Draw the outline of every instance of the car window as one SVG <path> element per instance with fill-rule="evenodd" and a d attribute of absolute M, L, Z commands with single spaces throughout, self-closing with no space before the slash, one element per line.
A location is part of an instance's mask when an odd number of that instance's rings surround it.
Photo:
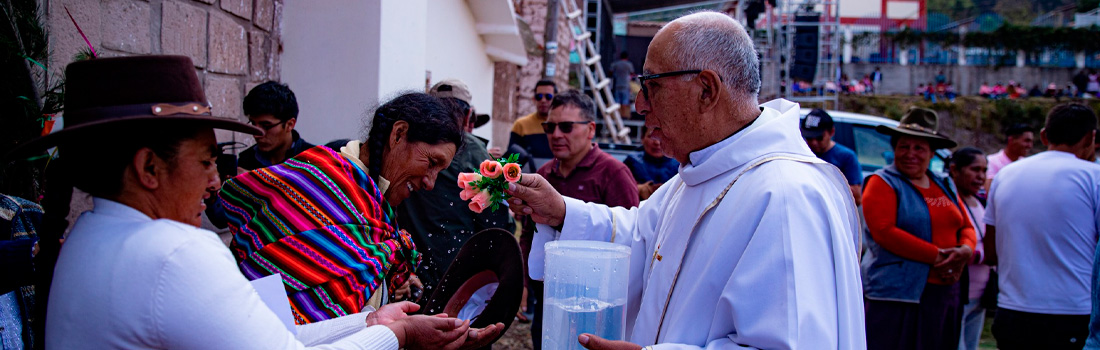
<path fill-rule="evenodd" d="M 940 175 L 944 175 L 945 171 L 944 172 L 945 166 L 945 160 L 937 155 L 934 155 L 930 161 L 929 168 L 931 170 L 935 173 Z"/>
<path fill-rule="evenodd" d="M 852 125 L 852 132 L 857 156 L 863 170 L 872 172 L 885 166 L 892 162 L 893 155 L 889 140 L 889 136 L 877 132 L 872 127 L 861 125 Z"/>
<path fill-rule="evenodd" d="M 874 128 L 864 125 L 853 124 L 851 128 L 855 146 L 855 150 L 865 176 L 883 167 L 892 163 L 894 155 L 892 148 L 889 142 L 889 136 L 884 134 L 878 133 Z M 944 169 L 946 157 L 951 153 L 943 150 L 940 150 L 935 153 L 930 161 L 929 169 L 941 176 L 945 175 Z"/>

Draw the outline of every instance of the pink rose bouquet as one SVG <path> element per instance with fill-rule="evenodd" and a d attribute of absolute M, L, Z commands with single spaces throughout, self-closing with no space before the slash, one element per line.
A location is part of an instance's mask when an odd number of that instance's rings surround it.
<path fill-rule="evenodd" d="M 474 173 L 460 173 L 458 177 L 458 185 L 461 190 L 460 199 L 470 201 L 469 206 L 470 210 L 479 213 L 487 208 L 496 211 L 500 204 L 510 198 L 511 196 L 504 192 L 509 183 L 516 183 L 521 177 L 521 169 L 518 163 L 518 155 L 514 154 L 506 158 L 495 160 L 490 159 L 482 162 L 478 170 Z"/>

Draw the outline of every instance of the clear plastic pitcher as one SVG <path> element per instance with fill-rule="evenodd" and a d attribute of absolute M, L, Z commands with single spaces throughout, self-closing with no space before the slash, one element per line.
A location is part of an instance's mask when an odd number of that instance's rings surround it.
<path fill-rule="evenodd" d="M 629 278 L 630 248 L 622 245 L 595 241 L 553 241 L 545 244 L 545 261 L 542 348 L 550 350 L 575 349 L 585 349 L 578 343 L 578 336 L 583 333 L 589 333 L 611 340 L 625 340 L 625 311 Z"/>

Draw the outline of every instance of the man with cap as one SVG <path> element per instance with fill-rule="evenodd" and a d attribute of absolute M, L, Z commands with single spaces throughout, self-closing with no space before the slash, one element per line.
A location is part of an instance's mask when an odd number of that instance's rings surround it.
<path fill-rule="evenodd" d="M 480 213 L 471 212 L 459 195 L 461 190 L 458 186 L 458 173 L 477 171 L 481 162 L 491 158 L 486 149 L 486 144 L 470 132 L 474 126 L 475 110 L 471 103 L 472 97 L 466 84 L 456 79 L 446 79 L 430 87 L 429 94 L 451 103 L 462 117 L 457 123 L 465 126 L 466 145 L 457 151 L 450 165 L 439 173 L 433 189 L 413 192 L 397 209 L 399 226 L 410 232 L 419 252 L 423 254 L 423 259 L 416 272 L 425 292 L 424 296 L 430 296 L 461 247 L 474 234 L 489 228 L 500 228 L 510 231 L 515 230 L 515 225 L 506 210 L 486 210 Z"/>
<path fill-rule="evenodd" d="M 813 153 L 823 160 L 837 167 L 844 175 L 848 183 L 857 206 L 861 205 L 862 177 L 861 166 L 855 153 L 850 149 L 833 141 L 832 138 L 835 134 L 835 128 L 833 118 L 824 110 L 815 108 L 804 118 L 800 122 L 801 135 Z"/>
<path fill-rule="evenodd" d="M 998 308 L 991 330 L 1000 349 L 1081 349 L 1089 332 L 1090 313 L 1095 312 L 1097 275 L 1094 263 L 1100 222 L 1100 165 L 1086 161 L 1094 151 L 1097 117 L 1088 106 L 1077 104 L 1063 104 L 1053 108 L 1048 114 L 1040 139 L 1048 150 L 1016 161 L 1004 167 L 996 176 L 989 192 L 984 220 L 987 228 L 984 243 L 986 264 L 997 267 L 999 278 Z"/>
<path fill-rule="evenodd" d="M 512 211 L 527 214 L 539 223 L 529 263 L 531 278 L 542 278 L 543 243 L 552 240 L 593 240 L 628 245 L 631 249 L 625 331 L 626 341 L 608 340 L 585 332 L 575 340 L 589 349 L 848 349 L 863 349 L 866 341 L 857 254 L 858 216 L 847 185 L 837 168 L 815 157 L 797 132 L 799 105 L 782 99 L 758 105 L 759 61 L 751 39 L 738 20 L 717 12 L 700 12 L 675 19 L 657 32 L 648 49 L 635 110 L 643 115 L 666 152 L 681 163 L 680 172 L 635 209 L 617 208 L 562 197 L 542 176 L 525 174 L 510 190 Z"/>
<path fill-rule="evenodd" d="M 257 135 L 262 131 L 237 121 L 212 116 L 192 62 L 185 56 L 141 56 L 97 59 L 73 63 L 67 67 L 65 127 L 58 132 L 27 142 L 4 158 L 57 145 L 62 156 L 51 165 L 51 187 L 47 197 L 47 241 L 56 241 L 63 229 L 73 186 L 92 195 L 95 209 L 80 215 L 58 257 L 55 247 L 43 247 L 40 266 L 57 266 L 40 273 L 53 273 L 52 283 L 38 284 L 39 292 L 49 291 L 49 303 L 35 305 L 46 310 L 45 344 L 48 349 L 100 348 L 265 349 L 297 349 L 328 342 L 327 349 L 455 348 L 481 345 L 495 330 L 472 330 L 466 322 L 451 318 L 405 314 L 419 309 L 412 303 L 391 304 L 371 313 L 361 313 L 297 328 L 297 336 L 288 330 L 238 270 L 231 254 L 215 233 L 198 228 L 204 200 L 221 185 L 213 162 L 217 152 L 213 128 L 225 129 Z"/>

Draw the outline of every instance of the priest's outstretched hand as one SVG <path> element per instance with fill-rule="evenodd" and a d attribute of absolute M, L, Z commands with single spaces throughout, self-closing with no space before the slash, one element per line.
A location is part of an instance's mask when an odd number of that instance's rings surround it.
<path fill-rule="evenodd" d="M 558 226 L 563 223 L 566 209 L 564 200 L 561 194 L 549 184 L 548 180 L 537 174 L 523 174 L 518 182 L 510 184 L 506 193 L 514 197 L 509 200 L 509 208 L 518 215 L 530 215 L 536 223 Z"/>
<path fill-rule="evenodd" d="M 584 333 L 579 336 L 578 340 L 586 349 L 595 350 L 638 350 L 643 348 L 640 345 L 624 341 L 616 341 L 604 339 L 592 334 Z"/>

